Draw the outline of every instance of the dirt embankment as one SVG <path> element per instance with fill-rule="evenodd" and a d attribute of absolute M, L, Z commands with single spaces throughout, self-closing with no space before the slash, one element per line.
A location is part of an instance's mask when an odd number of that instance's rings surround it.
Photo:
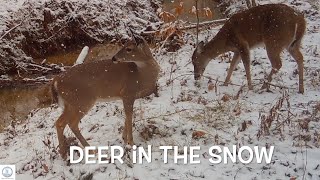
<path fill-rule="evenodd" d="M 18 122 L 25 119 L 31 110 L 40 106 L 49 94 L 41 84 L 46 84 L 53 75 L 60 73 L 63 69 L 62 64 L 67 65 L 74 61 L 81 50 L 84 46 L 90 46 L 90 51 L 86 60 L 99 60 L 105 58 L 110 58 L 109 55 L 115 52 L 117 47 L 109 46 L 108 42 L 119 40 L 127 36 L 126 26 L 138 30 L 145 28 L 158 21 L 155 11 L 161 3 L 157 0 L 134 0 L 122 1 L 118 0 L 112 1 L 60 0 L 27 0 L 20 8 L 15 11 L 8 12 L 6 16 L 0 16 L 0 29 L 0 117 L 0 130 L 11 122 Z"/>
<path fill-rule="evenodd" d="M 24 3 L 20 9 L 15 12 L 11 12 L 8 17 L 0 17 L 0 20 L 5 21 L 5 31 L 0 36 L 0 75 L 7 74 L 17 74 L 19 70 L 20 75 L 31 73 L 41 72 L 44 70 L 35 68 L 29 64 L 35 59 L 44 59 L 49 56 L 59 53 L 65 53 L 82 47 L 86 45 L 90 46 L 95 44 L 107 42 L 114 39 L 121 39 L 126 33 L 124 26 L 129 26 L 134 28 L 145 27 L 159 20 L 155 14 L 155 10 L 160 3 L 156 0 L 151 1 L 147 0 L 109 1 L 73 1 L 63 0 L 59 1 L 51 0 L 46 1 L 36 0 L 31 0 Z M 45 72 L 51 74 L 50 68 L 54 72 L 60 70 L 54 66 L 45 65 L 41 64 L 47 68 Z"/>

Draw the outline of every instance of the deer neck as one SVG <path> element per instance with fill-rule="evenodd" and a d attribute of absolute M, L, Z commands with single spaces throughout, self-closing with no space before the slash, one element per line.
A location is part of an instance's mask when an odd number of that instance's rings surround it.
<path fill-rule="evenodd" d="M 139 69 L 143 70 L 148 69 L 152 69 L 154 72 L 154 68 L 156 68 L 156 70 L 159 66 L 157 62 L 152 58 L 148 58 L 147 60 L 143 61 L 131 61 L 131 62 L 136 64 Z"/>
<path fill-rule="evenodd" d="M 226 42 L 227 37 L 220 33 L 218 33 L 215 37 L 204 46 L 205 52 L 204 50 L 204 55 L 210 59 L 214 59 L 215 58 L 221 54 L 222 54 L 229 51 L 229 50 L 226 45 L 227 40 Z"/>
<path fill-rule="evenodd" d="M 160 71 L 160 67 L 153 57 L 153 56 L 149 48 L 144 47 L 144 52 L 143 50 L 144 56 L 143 54 L 144 58 L 140 58 L 143 60 L 141 61 L 137 61 L 133 62 L 137 65 L 137 67 L 140 69 L 144 71 L 158 72 Z"/>

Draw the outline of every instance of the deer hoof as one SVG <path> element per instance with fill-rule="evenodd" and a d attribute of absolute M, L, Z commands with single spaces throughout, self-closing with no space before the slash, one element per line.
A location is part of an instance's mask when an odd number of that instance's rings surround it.
<path fill-rule="evenodd" d="M 127 145 L 133 146 L 134 144 L 133 140 L 128 140 L 127 143 Z"/>
<path fill-rule="evenodd" d="M 260 89 L 260 90 L 269 89 L 269 85 L 266 83 L 264 83 Z"/>
<path fill-rule="evenodd" d="M 223 85 L 224 86 L 228 86 L 230 84 L 228 82 L 224 82 Z"/>
<path fill-rule="evenodd" d="M 127 134 L 124 129 L 122 135 L 122 139 L 126 144 L 127 140 Z"/>
<path fill-rule="evenodd" d="M 65 149 L 59 149 L 59 153 L 63 159 L 64 160 L 68 159 L 67 158 L 67 154 Z"/>

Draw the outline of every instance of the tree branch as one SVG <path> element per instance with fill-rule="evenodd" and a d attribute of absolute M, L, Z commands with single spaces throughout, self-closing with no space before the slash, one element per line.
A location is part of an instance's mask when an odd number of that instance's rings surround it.
<path fill-rule="evenodd" d="M 0 38 L 0 41 L 2 39 L 7 35 L 13 30 L 20 26 L 22 23 L 21 21 L 20 23 L 15 26 L 4 33 Z"/>

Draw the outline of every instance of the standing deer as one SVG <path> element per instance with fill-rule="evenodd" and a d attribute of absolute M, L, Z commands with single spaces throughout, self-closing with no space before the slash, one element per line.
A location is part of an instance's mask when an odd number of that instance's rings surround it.
<path fill-rule="evenodd" d="M 158 64 L 153 57 L 151 52 L 147 44 L 143 38 L 134 36 L 133 40 L 129 41 L 111 60 L 96 61 L 78 65 L 68 70 L 62 75 L 55 78 L 52 84 L 52 90 L 54 99 L 64 108 L 63 112 L 55 124 L 59 143 L 59 151 L 64 160 L 67 156 L 66 151 L 67 149 L 64 135 L 62 135 L 67 124 L 83 146 L 89 146 L 89 144 L 79 131 L 79 122 L 82 119 L 98 100 L 102 100 L 106 101 L 113 100 L 122 100 L 126 117 L 122 137 L 125 143 L 133 145 L 132 126 L 132 122 L 133 108 L 135 100 L 149 95 L 156 92 L 156 84 L 160 69 Z"/>
<path fill-rule="evenodd" d="M 295 60 L 298 66 L 299 80 L 299 93 L 304 93 L 303 74 L 303 56 L 299 49 L 306 27 L 306 23 L 303 15 L 286 5 L 282 4 L 270 4 L 265 5 L 257 6 L 234 15 L 228 20 L 213 39 L 206 44 L 202 42 L 199 43 L 192 56 L 192 62 L 194 66 L 194 77 L 196 81 L 202 76 L 208 63 L 214 58 L 223 53 L 230 51 L 234 51 L 234 56 L 231 62 L 224 84 L 225 86 L 229 83 L 232 73 L 239 62 L 241 58 L 244 65 L 249 89 L 253 90 L 250 71 L 250 49 L 251 49 L 264 43 L 268 57 L 273 68 L 267 78 L 267 80 L 262 87 L 262 89 L 267 88 L 272 79 L 272 75 L 277 72 L 282 66 L 280 54 L 285 48 Z"/>

